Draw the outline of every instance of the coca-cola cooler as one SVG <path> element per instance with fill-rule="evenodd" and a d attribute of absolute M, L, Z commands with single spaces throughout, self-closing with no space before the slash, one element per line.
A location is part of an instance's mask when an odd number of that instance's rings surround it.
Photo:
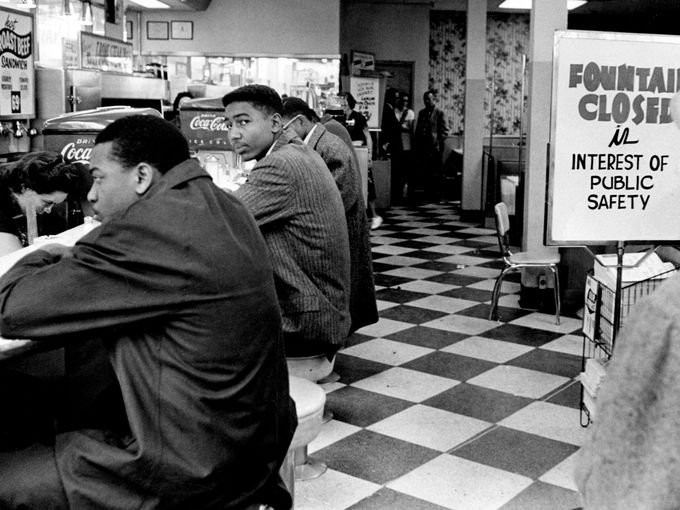
<path fill-rule="evenodd" d="M 188 100 L 181 104 L 179 111 L 180 129 L 187 139 L 190 147 L 201 164 L 210 175 L 218 186 L 227 187 L 235 172 L 241 169 L 240 158 L 231 148 L 228 138 L 228 133 L 225 122 L 223 105 L 221 98 L 200 98 Z"/>
<path fill-rule="evenodd" d="M 90 211 L 87 195 L 92 183 L 89 171 L 89 160 L 97 134 L 116 119 L 135 114 L 161 116 L 160 112 L 151 108 L 134 108 L 126 106 L 110 106 L 64 114 L 44 121 L 43 133 L 43 149 L 60 153 L 66 162 L 74 163 L 79 170 L 79 179 L 76 193 L 69 195 L 68 200 L 60 207 L 55 207 L 51 215 L 41 215 L 40 235 L 54 234 L 83 223 L 83 216 L 89 215 Z"/>

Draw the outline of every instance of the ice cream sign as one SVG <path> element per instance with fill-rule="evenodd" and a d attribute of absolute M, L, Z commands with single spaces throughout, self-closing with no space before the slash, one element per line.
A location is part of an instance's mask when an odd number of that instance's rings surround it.
<path fill-rule="evenodd" d="M 0 7 L 0 116 L 4 117 L 25 118 L 31 118 L 35 116 L 35 92 L 33 16 L 28 13 L 16 11 Z"/>

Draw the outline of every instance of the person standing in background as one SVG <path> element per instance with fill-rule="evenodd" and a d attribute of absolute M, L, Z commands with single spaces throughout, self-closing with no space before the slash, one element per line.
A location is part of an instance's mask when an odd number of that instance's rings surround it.
<path fill-rule="evenodd" d="M 415 121 L 415 114 L 413 110 L 409 108 L 410 98 L 407 93 L 402 92 L 396 108 L 395 109 L 395 114 L 398 119 L 400 126 L 402 153 L 401 163 L 404 179 L 404 183 L 402 191 L 402 198 L 412 201 L 414 197 L 413 175 L 414 173 L 412 153 L 413 134 Z"/>
<path fill-rule="evenodd" d="M 356 101 L 352 94 L 348 92 L 341 95 L 345 98 L 345 125 L 353 142 L 358 141 L 368 148 L 368 170 L 367 197 L 368 215 L 371 221 L 371 229 L 374 230 L 380 227 L 383 221 L 382 217 L 378 215 L 375 207 L 376 193 L 375 183 L 372 170 L 372 139 L 370 135 L 366 118 L 360 113 L 354 110 L 356 105 Z"/>
<path fill-rule="evenodd" d="M 427 199 L 433 202 L 437 202 L 441 199 L 440 192 L 442 188 L 442 156 L 445 138 L 448 134 L 444 111 L 436 107 L 436 96 L 434 90 L 427 90 L 423 96 L 424 108 L 419 112 L 416 123 L 414 145 L 418 167 L 418 173 L 423 180 Z"/>
<path fill-rule="evenodd" d="M 391 184 L 390 188 L 391 203 L 397 205 L 402 202 L 403 188 L 405 182 L 403 158 L 403 149 L 401 135 L 401 127 L 399 121 L 399 117 L 396 111 L 400 98 L 399 90 L 392 88 L 388 88 L 385 93 L 382 121 L 381 125 L 382 147 L 384 153 L 389 155 L 391 166 Z"/>

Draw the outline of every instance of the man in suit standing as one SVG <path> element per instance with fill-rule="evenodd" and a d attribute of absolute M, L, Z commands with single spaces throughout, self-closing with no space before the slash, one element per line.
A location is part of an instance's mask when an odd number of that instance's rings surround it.
<path fill-rule="evenodd" d="M 429 90 L 424 93 L 423 98 L 425 106 L 419 113 L 416 123 L 414 142 L 416 152 L 416 156 L 424 183 L 425 191 L 428 199 L 435 202 L 440 200 L 440 191 L 442 187 L 442 173 L 443 169 L 442 156 L 445 138 L 448 134 L 444 111 L 436 107 L 435 91 Z"/>
<path fill-rule="evenodd" d="M 324 354 L 331 358 L 344 343 L 350 327 L 349 302 L 350 259 L 347 228 L 342 199 L 332 176 L 320 156 L 300 140 L 292 129 L 285 128 L 282 118 L 282 103 L 278 94 L 269 87 L 261 85 L 245 85 L 223 96 L 230 143 L 243 160 L 258 160 L 246 182 L 235 193 L 253 214 L 267 243 L 274 270 L 277 294 L 283 318 L 284 339 L 288 358 Z"/>
<path fill-rule="evenodd" d="M 352 151 L 340 138 L 327 130 L 313 110 L 302 99 L 289 97 L 283 101 L 283 119 L 305 143 L 319 153 L 334 178 L 343 202 L 349 237 L 351 286 L 350 293 L 350 310 L 351 322 L 350 333 L 364 326 L 377 322 L 378 317 L 373 276 L 368 224 L 361 190 L 360 173 Z"/>

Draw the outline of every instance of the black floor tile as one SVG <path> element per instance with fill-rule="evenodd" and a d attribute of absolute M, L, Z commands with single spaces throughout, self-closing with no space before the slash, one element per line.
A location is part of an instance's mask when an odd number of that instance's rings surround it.
<path fill-rule="evenodd" d="M 386 289 L 382 289 L 376 292 L 376 297 L 378 300 L 387 301 L 395 303 L 406 303 L 429 296 L 430 294 L 414 292 L 400 289 L 398 286 Z M 382 275 L 376 275 L 377 277 Z"/>
<path fill-rule="evenodd" d="M 532 313 L 532 311 L 528 310 L 509 307 L 497 306 L 496 313 L 497 311 L 496 320 L 503 322 L 509 322 Z M 481 304 L 457 312 L 457 315 L 488 319 L 490 310 L 490 304 Z"/>
<path fill-rule="evenodd" d="M 400 277 L 378 273 L 374 275 L 374 284 L 378 286 L 387 287 L 395 287 L 407 283 L 413 280 L 409 278 Z M 381 297 L 377 299 L 382 299 Z M 394 269 L 394 266 L 391 268 Z"/>
<path fill-rule="evenodd" d="M 374 274 L 381 273 L 383 272 L 392 270 L 400 266 L 380 262 L 380 260 L 376 261 L 377 257 L 374 257 L 373 263 L 373 270 Z M 379 257 L 382 258 L 384 257 Z"/>
<path fill-rule="evenodd" d="M 538 481 L 533 484 L 519 494 L 514 498 L 499 509 L 500 510 L 581 510 L 582 501 L 578 492 L 573 491 L 560 487 Z"/>
<path fill-rule="evenodd" d="M 410 267 L 415 267 L 417 268 L 438 271 L 445 272 L 453 271 L 458 269 L 458 264 L 446 262 L 442 262 L 434 260 L 431 260 L 426 262 L 415 264 Z"/>
<path fill-rule="evenodd" d="M 495 423 L 509 416 L 531 403 L 533 399 L 516 396 L 503 392 L 465 383 L 460 384 L 425 401 L 422 404 L 490 422 Z"/>
<path fill-rule="evenodd" d="M 581 386 L 580 382 L 576 381 L 571 383 L 564 388 L 559 390 L 546 400 L 548 402 L 573 408 L 580 409 L 581 390 Z"/>
<path fill-rule="evenodd" d="M 387 488 L 383 488 L 366 498 L 351 506 L 348 510 L 397 510 L 401 509 L 406 510 L 446 510 L 446 508 Z"/>
<path fill-rule="evenodd" d="M 356 332 L 347 337 L 347 341 L 345 346 L 348 347 L 362 343 L 374 339 L 374 337 L 361 334 Z"/>
<path fill-rule="evenodd" d="M 395 246 L 414 249 L 415 250 L 421 250 L 425 248 L 431 247 L 436 244 L 438 245 L 442 243 L 434 243 L 419 241 L 410 240 L 408 241 L 393 243 L 394 247 Z M 422 237 L 424 236 L 419 236 Z"/>
<path fill-rule="evenodd" d="M 482 264 L 477 264 L 477 267 L 483 267 L 495 269 L 502 269 L 505 267 L 505 263 L 501 260 L 490 260 L 492 261 L 481 263 Z M 480 254 L 475 256 L 484 256 Z M 495 255 L 498 256 L 498 254 Z"/>
<path fill-rule="evenodd" d="M 511 324 L 505 324 L 485 332 L 481 336 L 492 339 L 502 340 L 523 345 L 535 347 L 539 347 L 563 335 L 563 333 L 552 332 Z"/>
<path fill-rule="evenodd" d="M 469 335 L 461 333 L 447 331 L 421 326 L 407 329 L 385 336 L 389 339 L 406 343 L 413 345 L 436 349 L 441 349 L 469 337 Z"/>
<path fill-rule="evenodd" d="M 431 281 L 439 283 L 462 286 L 466 286 L 486 279 L 477 277 L 458 274 L 450 273 L 444 273 L 427 278 L 426 279 L 427 281 Z"/>
<path fill-rule="evenodd" d="M 437 351 L 411 361 L 402 365 L 402 367 L 456 380 L 461 381 L 465 381 L 497 366 L 499 364 L 475 358 L 445 352 Z"/>
<path fill-rule="evenodd" d="M 490 246 L 489 243 L 478 241 L 473 240 L 469 239 L 465 239 L 457 242 L 451 243 L 457 246 L 461 246 L 473 248 L 478 248 L 482 249 L 487 247 Z"/>
<path fill-rule="evenodd" d="M 441 293 L 439 295 L 456 298 L 482 302 L 490 301 L 492 297 L 492 292 L 487 290 L 465 287 L 452 289 Z"/>
<path fill-rule="evenodd" d="M 410 256 L 423 259 L 431 260 L 435 260 L 446 257 L 450 256 L 450 254 L 424 250 L 422 249 L 407 253 L 407 256 Z"/>
<path fill-rule="evenodd" d="M 507 471 L 516 473 L 534 479 L 538 478 L 578 450 L 576 446 L 520 431 L 499 426 L 474 440 L 450 452 L 452 455 Z"/>
<path fill-rule="evenodd" d="M 429 309 L 404 305 L 398 306 L 386 309 L 380 312 L 380 317 L 415 324 L 421 324 L 441 317 L 447 315 L 447 313 Z"/>
<path fill-rule="evenodd" d="M 327 394 L 327 407 L 333 411 L 334 419 L 360 427 L 366 427 L 413 406 L 411 402 L 349 386 L 345 386 Z"/>
<path fill-rule="evenodd" d="M 545 372 L 561 376 L 572 378 L 577 376 L 581 370 L 581 357 L 569 354 L 541 349 L 535 349 L 507 362 L 508 365 Z"/>
<path fill-rule="evenodd" d="M 339 353 L 336 356 L 334 371 L 339 374 L 341 382 L 348 385 L 352 383 L 371 376 L 393 367 L 389 365 Z"/>
<path fill-rule="evenodd" d="M 362 430 L 314 453 L 314 457 L 332 465 L 334 470 L 340 471 L 355 477 L 376 483 L 383 484 L 405 474 L 428 461 L 440 455 L 437 451 L 366 430 Z"/>

